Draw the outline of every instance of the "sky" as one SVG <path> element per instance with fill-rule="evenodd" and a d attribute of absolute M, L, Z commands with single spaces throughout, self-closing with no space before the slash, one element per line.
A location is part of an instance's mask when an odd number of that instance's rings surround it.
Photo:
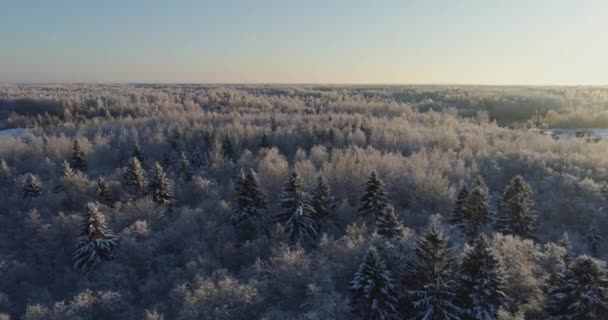
<path fill-rule="evenodd" d="M 312 83 L 359 84 L 600 85 L 608 85 L 608 0 L 418 0 L 325 0 L 319 1 L 271 0 L 175 1 L 137 0 L 122 1 L 66 0 L 43 1 L 0 0 L 0 83 L 68 83 L 81 82 L 104 83 Z"/>

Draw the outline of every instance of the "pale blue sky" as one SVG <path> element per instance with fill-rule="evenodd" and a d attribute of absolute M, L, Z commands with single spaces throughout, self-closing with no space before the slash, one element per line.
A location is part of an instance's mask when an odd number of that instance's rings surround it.
<path fill-rule="evenodd" d="M 369 1 L 348 0 L 303 1 L 227 0 L 223 1 L 89 0 L 62 0 L 48 1 L 0 0 L 0 82 L 119 82 L 240 83 L 411 83 L 608 85 L 608 0 L 485 0 Z"/>

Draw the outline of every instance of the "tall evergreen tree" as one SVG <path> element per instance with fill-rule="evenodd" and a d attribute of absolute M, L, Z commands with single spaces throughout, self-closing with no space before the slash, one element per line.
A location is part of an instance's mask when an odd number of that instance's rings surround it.
<path fill-rule="evenodd" d="M 402 236 L 404 233 L 404 229 L 403 224 L 399 220 L 397 216 L 393 207 L 388 204 L 383 210 L 380 216 L 376 220 L 376 229 L 377 233 L 390 239 L 390 238 Z"/>
<path fill-rule="evenodd" d="M 104 178 L 100 176 L 97 181 L 96 186 L 97 198 L 100 203 L 109 207 L 111 207 L 113 203 L 112 197 L 109 186 L 107 182 Z"/>
<path fill-rule="evenodd" d="M 144 160 L 144 155 L 139 143 L 136 143 L 134 146 L 132 154 L 133 155 L 131 156 L 137 158 L 143 165 L 145 158 Z"/>
<path fill-rule="evenodd" d="M 42 184 L 38 176 L 37 176 L 30 173 L 26 174 L 24 183 L 22 191 L 23 198 L 34 198 L 40 196 L 42 193 Z"/>
<path fill-rule="evenodd" d="M 74 268 L 83 273 L 87 272 L 103 261 L 110 260 L 113 256 L 113 251 L 117 245 L 117 237 L 107 228 L 104 215 L 99 210 L 96 204 L 88 202 L 86 214 L 83 221 L 79 238 L 76 241 L 76 250 L 74 256 Z"/>
<path fill-rule="evenodd" d="M 311 242 L 317 237 L 318 233 L 317 225 L 313 217 L 313 208 L 311 207 L 309 197 L 305 191 L 304 181 L 295 170 L 289 177 L 288 181 L 284 187 L 280 199 L 280 210 L 276 216 L 275 220 L 284 225 L 287 235 L 291 241 L 296 241 Z"/>
<path fill-rule="evenodd" d="M 184 152 L 182 152 L 180 157 L 179 168 L 179 175 L 183 181 L 188 182 L 192 180 L 192 173 L 190 161 Z"/>
<path fill-rule="evenodd" d="M 229 136 L 226 135 L 222 141 L 222 148 L 223 154 L 226 159 L 234 161 L 235 157 L 234 146 L 232 140 Z"/>
<path fill-rule="evenodd" d="M 150 180 L 148 186 L 148 193 L 152 196 L 152 200 L 159 205 L 171 205 L 173 198 L 173 191 L 171 181 L 167 177 L 162 167 L 159 162 L 155 162 Z"/>
<path fill-rule="evenodd" d="M 599 252 L 600 244 L 603 238 L 597 224 L 597 222 L 593 222 L 590 226 L 587 232 L 586 236 L 589 249 L 589 251 L 594 258 L 598 258 L 599 256 Z"/>
<path fill-rule="evenodd" d="M 386 320 L 399 319 L 399 315 L 397 310 L 398 298 L 393 278 L 391 273 L 387 268 L 383 260 L 374 247 L 370 247 L 363 260 L 351 284 L 351 293 L 352 291 L 351 306 L 357 319 L 368 320 Z"/>
<path fill-rule="evenodd" d="M 388 204 L 385 194 L 382 182 L 378 177 L 375 171 L 372 171 L 366 185 L 366 189 L 364 194 L 361 199 L 361 205 L 359 209 L 359 214 L 362 216 L 369 216 L 371 215 L 374 219 L 381 215 L 383 211 Z"/>
<path fill-rule="evenodd" d="M 516 235 L 523 238 L 529 238 L 534 239 L 534 224 L 536 217 L 533 208 L 532 192 L 530 187 L 525 181 L 521 175 L 516 175 L 505 188 L 501 198 L 499 214 L 496 224 L 496 231 L 506 234 Z"/>
<path fill-rule="evenodd" d="M 71 165 L 74 169 L 79 170 L 81 171 L 86 169 L 87 163 L 87 158 L 85 153 L 82 149 L 79 143 L 78 139 L 74 139 L 72 151 L 71 161 Z"/>
<path fill-rule="evenodd" d="M 604 263 L 587 256 L 580 256 L 574 261 L 559 279 L 556 285 L 551 289 L 547 299 L 546 310 L 551 315 L 550 319 L 559 320 L 601 320 L 608 319 L 608 278 Z"/>
<path fill-rule="evenodd" d="M 448 220 L 449 223 L 462 230 L 463 230 L 466 222 L 466 203 L 469 196 L 469 191 L 466 185 L 463 185 L 459 191 L 457 197 L 455 205 L 451 215 Z"/>
<path fill-rule="evenodd" d="M 270 142 L 269 138 L 266 132 L 265 131 L 261 138 L 258 147 L 258 149 L 271 148 L 272 146 Z"/>
<path fill-rule="evenodd" d="M 123 175 L 123 184 L 130 197 L 135 197 L 140 196 L 144 193 L 145 189 L 145 173 L 143 169 L 141 164 L 137 158 L 132 157 L 124 170 Z"/>
<path fill-rule="evenodd" d="M 407 263 L 405 271 L 404 281 L 407 288 L 405 300 L 411 304 L 411 315 L 407 318 L 430 320 L 458 320 L 461 309 L 454 304 L 456 284 L 453 280 L 453 272 L 452 268 L 453 262 L 447 241 L 433 223 L 422 236 L 416 241 L 415 257 Z"/>
<path fill-rule="evenodd" d="M 572 252 L 572 244 L 569 238 L 568 232 L 564 232 L 561 237 L 557 242 L 557 244 L 565 249 L 564 262 L 566 266 L 570 263 Z"/>
<path fill-rule="evenodd" d="M 261 188 L 257 175 L 253 169 L 250 169 L 246 175 L 242 170 L 235 183 L 233 201 L 233 211 L 231 219 L 234 226 L 243 229 L 249 230 L 250 233 L 256 233 L 265 229 L 268 221 L 268 204 L 264 193 Z"/>
<path fill-rule="evenodd" d="M 465 218 L 466 222 L 465 227 L 465 234 L 468 238 L 471 241 L 475 240 L 481 233 L 486 226 L 491 220 L 491 214 L 489 204 L 489 192 L 486 184 L 484 180 L 480 175 L 475 180 L 471 191 L 467 199 L 465 207 Z"/>
<path fill-rule="evenodd" d="M 62 163 L 61 171 L 61 175 L 60 179 L 63 180 L 68 179 L 74 176 L 75 173 L 69 163 L 70 162 L 64 161 Z"/>
<path fill-rule="evenodd" d="M 335 222 L 335 215 L 336 203 L 334 197 L 331 196 L 331 190 L 326 178 L 323 176 L 319 176 L 316 184 L 311 193 L 310 202 L 314 213 L 314 217 L 320 229 L 328 224 Z"/>
<path fill-rule="evenodd" d="M 458 295 L 460 301 L 459 305 L 463 309 L 464 317 L 468 319 L 481 320 L 492 320 L 497 319 L 497 311 L 506 304 L 506 296 L 503 291 L 505 286 L 505 280 L 499 262 L 490 249 L 487 238 L 482 234 L 475 242 L 474 246 L 465 254 L 459 276 Z"/>

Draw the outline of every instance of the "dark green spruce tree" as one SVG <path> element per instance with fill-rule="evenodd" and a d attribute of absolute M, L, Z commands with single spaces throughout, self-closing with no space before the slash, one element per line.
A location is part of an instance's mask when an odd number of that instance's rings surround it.
<path fill-rule="evenodd" d="M 453 271 L 452 267 L 454 263 L 447 241 L 442 234 L 433 223 L 416 242 L 414 258 L 407 263 L 403 280 L 406 289 L 403 304 L 409 304 L 407 319 L 434 320 L 460 320 L 461 309 L 455 303 L 456 293 L 456 284 L 453 278 Z"/>
<path fill-rule="evenodd" d="M 608 319 L 608 278 L 606 269 L 604 263 L 588 256 L 581 256 L 577 258 L 559 278 L 554 286 L 550 291 L 547 298 L 546 309 L 552 320 L 601 320 Z"/>
<path fill-rule="evenodd" d="M 23 198 L 34 198 L 40 196 L 42 193 L 42 184 L 38 176 L 34 175 L 30 173 L 27 173 L 25 177 L 24 183 L 23 185 L 22 194 Z"/>
<path fill-rule="evenodd" d="M 465 226 L 466 222 L 466 203 L 468 199 L 469 195 L 469 191 L 466 185 L 463 185 L 459 191 L 457 195 L 456 202 L 451 215 L 447 218 L 450 225 L 452 225 L 462 231 L 464 231 Z"/>
<path fill-rule="evenodd" d="M 99 210 L 97 205 L 93 203 L 88 203 L 86 212 L 81 227 L 80 235 L 76 241 L 76 250 L 74 256 L 74 268 L 82 273 L 86 273 L 102 262 L 113 258 L 113 252 L 117 245 L 117 238 L 107 227 L 104 216 Z"/>
<path fill-rule="evenodd" d="M 246 174 L 241 170 L 240 174 L 236 179 L 234 188 L 232 208 L 233 210 L 231 220 L 233 225 L 239 229 L 243 239 L 252 239 L 258 234 L 266 230 L 268 222 L 268 204 L 264 193 L 260 185 L 256 172 L 252 168 Z"/>
<path fill-rule="evenodd" d="M 136 157 L 132 157 L 129 161 L 126 168 L 123 171 L 123 185 L 129 196 L 129 197 L 134 198 L 138 197 L 144 194 L 146 185 L 145 177 L 145 173 L 142 167 L 141 163 Z"/>
<path fill-rule="evenodd" d="M 132 158 L 133 157 L 137 158 L 140 162 L 140 163 L 144 164 L 144 160 L 145 160 L 143 152 L 138 142 L 134 146 L 132 154 Z"/>
<path fill-rule="evenodd" d="M 533 208 L 532 192 L 530 187 L 525 181 L 521 175 L 516 175 L 505 188 L 501 198 L 499 212 L 495 227 L 496 231 L 505 234 L 516 235 L 522 238 L 535 239 L 534 229 L 534 225 L 536 218 Z"/>
<path fill-rule="evenodd" d="M 376 231 L 378 234 L 390 239 L 395 237 L 399 237 L 404 235 L 405 228 L 401 222 L 398 218 L 393 207 L 388 204 L 383 210 L 380 216 L 376 220 Z"/>
<path fill-rule="evenodd" d="M 106 206 L 110 207 L 113 205 L 113 201 L 111 193 L 110 188 L 107 182 L 104 178 L 100 176 L 97 181 L 96 186 L 97 198 L 100 203 Z"/>
<path fill-rule="evenodd" d="M 361 205 L 359 209 L 359 213 L 362 217 L 366 217 L 370 216 L 374 219 L 381 215 L 388 204 L 384 190 L 383 185 L 381 181 L 378 177 L 376 172 L 372 171 L 366 185 L 365 192 L 361 199 Z"/>
<path fill-rule="evenodd" d="M 590 226 L 587 232 L 586 237 L 589 250 L 590 254 L 595 258 L 599 258 L 599 250 L 601 242 L 603 238 L 599 229 L 597 222 L 594 221 Z"/>
<path fill-rule="evenodd" d="M 298 173 L 294 170 L 290 175 L 286 184 L 280 196 L 280 209 L 276 216 L 275 221 L 283 225 L 289 239 L 294 242 L 312 243 L 316 238 L 318 234 L 318 227 L 314 218 L 314 214 L 309 197 L 305 190 L 304 182 Z"/>
<path fill-rule="evenodd" d="M 458 276 L 458 296 L 459 306 L 464 310 L 462 315 L 464 319 L 484 320 L 490 320 L 497 319 L 497 311 L 506 304 L 506 295 L 504 294 L 505 280 L 498 260 L 492 252 L 487 239 L 485 235 L 480 235 L 470 250 L 464 256 L 460 272 Z"/>
<path fill-rule="evenodd" d="M 397 307 L 398 305 L 398 296 L 392 274 L 387 268 L 383 260 L 374 247 L 372 245 L 367 252 L 351 284 L 351 306 L 356 319 L 367 320 L 393 320 L 400 319 Z"/>
<path fill-rule="evenodd" d="M 323 229 L 328 226 L 335 224 L 336 220 L 335 216 L 336 202 L 333 196 L 331 196 L 331 189 L 325 177 L 323 176 L 319 176 L 316 184 L 310 195 L 310 204 L 312 207 L 314 214 L 313 216 L 317 223 L 319 230 Z"/>
<path fill-rule="evenodd" d="M 182 152 L 180 156 L 179 167 L 179 175 L 181 179 L 185 182 L 188 182 L 192 180 L 192 173 L 191 164 L 185 152 Z"/>
<path fill-rule="evenodd" d="M 82 171 L 86 169 L 87 163 L 87 159 L 86 155 L 84 151 L 80 145 L 78 139 L 74 139 L 70 164 L 71 164 L 72 168 Z"/>
<path fill-rule="evenodd" d="M 170 206 L 173 201 L 173 194 L 172 183 L 166 175 L 163 168 L 159 162 L 155 162 L 147 189 L 148 194 L 150 194 L 154 202 L 159 205 L 163 205 Z"/>
<path fill-rule="evenodd" d="M 484 179 L 479 175 L 475 180 L 471 191 L 464 206 L 465 218 L 466 223 L 464 228 L 465 234 L 469 241 L 474 241 L 484 230 L 491 221 L 491 213 L 489 205 L 489 191 Z"/>

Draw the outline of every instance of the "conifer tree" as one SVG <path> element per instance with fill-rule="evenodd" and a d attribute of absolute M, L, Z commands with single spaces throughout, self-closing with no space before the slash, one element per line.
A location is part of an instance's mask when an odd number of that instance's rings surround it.
<path fill-rule="evenodd" d="M 335 215 L 336 203 L 334 197 L 331 196 L 331 189 L 325 177 L 320 175 L 317 180 L 317 183 L 311 193 L 310 202 L 314 213 L 314 217 L 320 228 L 335 221 Z"/>
<path fill-rule="evenodd" d="M 557 242 L 557 244 L 565 249 L 564 262 L 566 266 L 570 263 L 572 251 L 572 244 L 569 238 L 568 232 L 564 232 L 561 237 Z"/>
<path fill-rule="evenodd" d="M 486 226 L 491 220 L 491 214 L 489 206 L 489 192 L 486 184 L 484 180 L 480 175 L 475 180 L 474 184 L 466 202 L 465 209 L 465 218 L 466 222 L 465 227 L 465 234 L 468 238 L 470 242 L 478 237 Z"/>
<path fill-rule="evenodd" d="M 455 205 L 451 215 L 448 220 L 449 223 L 462 230 L 463 230 L 466 222 L 466 202 L 469 196 L 469 191 L 466 185 L 463 185 L 459 191 L 457 197 Z"/>
<path fill-rule="evenodd" d="M 26 174 L 24 183 L 22 191 L 23 198 L 34 198 L 40 196 L 42 192 L 42 184 L 38 176 L 37 176 L 30 173 Z"/>
<path fill-rule="evenodd" d="M 286 233 L 291 241 L 298 241 L 311 242 L 317 237 L 318 233 L 317 225 L 313 217 L 313 209 L 310 205 L 309 197 L 306 193 L 304 183 L 298 172 L 294 171 L 289 177 L 288 181 L 284 187 L 280 199 L 280 210 L 275 219 L 278 222 L 284 225 Z"/>
<path fill-rule="evenodd" d="M 143 165 L 145 158 L 144 160 L 144 155 L 139 143 L 136 143 L 134 146 L 132 154 L 133 155 L 131 156 L 137 158 Z"/>
<path fill-rule="evenodd" d="M 234 147 L 233 143 L 229 136 L 226 135 L 222 141 L 222 149 L 224 157 L 225 158 L 229 160 L 234 160 L 235 156 Z"/>
<path fill-rule="evenodd" d="M 233 213 L 231 219 L 234 226 L 241 226 L 244 222 L 249 227 L 258 230 L 265 228 L 268 218 L 268 206 L 265 194 L 262 190 L 257 175 L 253 169 L 250 169 L 246 175 L 241 169 L 240 174 L 235 183 L 233 202 Z"/>
<path fill-rule="evenodd" d="M 365 256 L 351 284 L 351 290 L 352 294 L 351 301 L 351 306 L 355 315 L 358 319 L 369 320 L 384 320 L 399 319 L 399 315 L 397 310 L 398 298 L 393 278 L 391 273 L 387 268 L 383 260 L 374 247 L 370 247 Z"/>
<path fill-rule="evenodd" d="M 180 157 L 179 168 L 179 174 L 182 180 L 186 182 L 188 182 L 192 180 L 192 173 L 190 161 L 184 152 L 182 152 Z"/>
<path fill-rule="evenodd" d="M 463 311 L 454 304 L 456 284 L 453 280 L 453 272 L 452 268 L 453 262 L 447 241 L 433 223 L 417 241 L 415 249 L 415 257 L 407 263 L 404 278 L 406 289 L 406 299 L 411 305 L 411 314 L 406 318 L 417 319 L 460 319 L 459 314 Z"/>
<path fill-rule="evenodd" d="M 366 185 L 366 190 L 364 194 L 361 199 L 361 205 L 359 209 L 360 216 L 371 216 L 376 219 L 383 211 L 388 204 L 388 202 L 385 195 L 383 186 L 381 181 L 378 177 L 375 171 L 372 171 Z"/>
<path fill-rule="evenodd" d="M 74 176 L 75 173 L 74 172 L 69 163 L 70 162 L 64 161 L 62 163 L 61 171 L 61 175 L 60 179 L 63 180 L 68 179 Z"/>
<path fill-rule="evenodd" d="M 99 202 L 104 205 L 111 207 L 113 203 L 112 197 L 109 186 L 107 182 L 104 178 L 100 176 L 97 181 L 96 186 L 97 197 Z"/>
<path fill-rule="evenodd" d="M 141 164 L 137 158 L 132 157 L 124 170 L 123 177 L 123 184 L 130 197 L 135 197 L 140 196 L 144 193 L 145 189 L 145 174 Z"/>
<path fill-rule="evenodd" d="M 82 149 L 79 143 L 78 139 L 74 139 L 72 151 L 71 161 L 71 165 L 74 169 L 79 170 L 81 171 L 86 169 L 87 161 L 86 155 L 84 151 Z"/>
<path fill-rule="evenodd" d="M 602 238 L 603 238 L 598 227 L 597 222 L 593 222 L 590 226 L 587 232 L 587 241 L 589 249 L 589 251 L 592 257 L 597 258 L 599 257 L 599 249 Z"/>
<path fill-rule="evenodd" d="M 152 196 L 152 200 L 159 205 L 170 205 L 173 200 L 173 194 L 172 185 L 170 181 L 167 177 L 162 167 L 159 162 L 155 162 L 150 180 L 148 186 L 148 193 Z"/>
<path fill-rule="evenodd" d="M 506 234 L 516 235 L 522 238 L 529 238 L 534 239 L 534 223 L 536 218 L 533 209 L 532 191 L 530 187 L 524 180 L 522 176 L 516 175 L 505 188 L 501 198 L 499 214 L 496 224 L 496 231 Z"/>
<path fill-rule="evenodd" d="M 599 320 L 608 319 L 608 278 L 606 269 L 604 263 L 587 256 L 579 256 L 559 278 L 556 285 L 550 291 L 547 299 L 546 310 L 552 317 L 549 319 L 560 320 L 576 320 L 580 319 Z"/>
<path fill-rule="evenodd" d="M 376 220 L 376 227 L 377 233 L 390 239 L 390 238 L 402 236 L 404 233 L 404 229 L 403 225 L 399 220 L 397 216 L 393 207 L 389 205 L 384 208 L 382 213 Z"/>
<path fill-rule="evenodd" d="M 266 132 L 265 131 L 261 138 L 260 142 L 258 146 L 258 149 L 271 148 L 272 146 L 270 142 L 269 138 Z"/>
<path fill-rule="evenodd" d="M 93 203 L 88 203 L 86 213 L 81 228 L 80 236 L 76 241 L 76 250 L 74 256 L 74 268 L 83 273 L 87 272 L 103 261 L 110 260 L 113 256 L 113 251 L 117 245 L 117 237 L 107 228 L 104 215 L 99 210 L 97 205 Z"/>
<path fill-rule="evenodd" d="M 496 319 L 498 310 L 505 305 L 506 297 L 503 291 L 505 286 L 505 280 L 499 262 L 490 249 L 487 238 L 482 234 L 475 242 L 473 247 L 464 255 L 461 270 L 459 275 L 458 294 L 460 302 L 460 306 L 463 310 L 464 315 L 467 319 L 484 320 L 491 320 Z"/>

